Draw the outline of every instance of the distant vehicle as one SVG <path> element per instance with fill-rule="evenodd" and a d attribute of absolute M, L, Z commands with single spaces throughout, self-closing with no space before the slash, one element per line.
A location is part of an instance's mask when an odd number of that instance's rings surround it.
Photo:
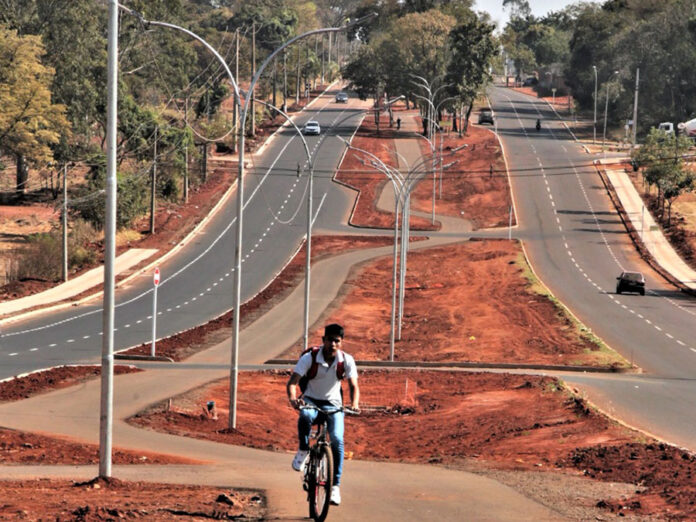
<path fill-rule="evenodd" d="M 344 92 L 340 92 L 336 94 L 335 99 L 336 103 L 347 103 L 348 99 L 348 94 Z"/>
<path fill-rule="evenodd" d="M 624 271 L 617 278 L 616 294 L 620 294 L 623 292 L 636 292 L 641 295 L 645 295 L 645 280 L 643 274 L 639 272 L 632 272 Z"/>
<path fill-rule="evenodd" d="M 320 126 L 318 122 L 314 120 L 309 120 L 304 126 L 302 132 L 306 135 L 319 135 L 321 131 Z"/>
<path fill-rule="evenodd" d="M 538 84 L 538 79 L 535 77 L 529 77 L 525 79 L 523 83 L 523 86 L 534 86 Z"/>
<path fill-rule="evenodd" d="M 658 125 L 657 129 L 666 133 L 667 134 L 674 134 L 674 126 L 672 122 L 662 122 Z"/>
<path fill-rule="evenodd" d="M 696 139 L 696 119 L 693 119 L 683 123 L 679 123 L 677 127 L 682 134 L 693 139 Z"/>
<path fill-rule="evenodd" d="M 478 124 L 488 123 L 492 125 L 494 125 L 494 119 L 493 114 L 491 109 L 483 108 L 479 113 L 478 120 Z"/>

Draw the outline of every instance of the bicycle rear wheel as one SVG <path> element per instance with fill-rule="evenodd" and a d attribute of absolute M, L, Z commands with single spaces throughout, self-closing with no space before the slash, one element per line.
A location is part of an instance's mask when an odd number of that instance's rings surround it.
<path fill-rule="evenodd" d="M 320 522 L 325 520 L 329 510 L 331 489 L 333 484 L 333 460 L 330 446 L 322 445 L 317 451 L 312 453 L 313 463 L 309 479 L 309 516 L 314 520 Z"/>

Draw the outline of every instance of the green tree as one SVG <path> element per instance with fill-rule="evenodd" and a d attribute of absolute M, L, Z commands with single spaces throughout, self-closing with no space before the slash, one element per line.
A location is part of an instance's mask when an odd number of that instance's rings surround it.
<path fill-rule="evenodd" d="M 495 26 L 479 19 L 472 13 L 468 19 L 454 28 L 449 35 L 451 52 L 451 59 L 447 69 L 446 83 L 452 83 L 453 87 L 450 92 L 458 97 L 468 106 L 466 118 L 467 122 L 476 98 L 489 79 L 489 69 L 493 59 L 499 53 L 492 34 Z"/>
<path fill-rule="evenodd" d="M 89 147 L 93 133 L 96 116 L 101 109 L 106 80 L 106 43 L 105 36 L 106 14 L 103 4 L 89 0 L 72 0 L 68 2 L 57 2 L 53 0 L 1 0 L 0 5 L 0 22 L 22 35 L 39 35 L 46 51 L 41 62 L 55 71 L 50 86 L 54 103 L 64 105 L 73 130 L 72 138 L 76 141 L 69 145 L 63 135 L 59 147 L 54 146 L 56 160 L 61 161 L 74 158 L 77 154 L 73 149 Z"/>
<path fill-rule="evenodd" d="M 44 52 L 40 36 L 19 36 L 16 31 L 0 28 L 0 109 L 0 142 L 4 151 L 14 155 L 17 161 L 17 171 L 16 188 L 18 194 L 23 194 L 28 175 L 27 164 L 44 165 L 54 160 L 51 146 L 58 142 L 62 134 L 69 134 L 70 126 L 65 114 L 65 106 L 52 103 L 50 88 L 54 71 L 40 62 Z"/>
<path fill-rule="evenodd" d="M 384 85 L 385 79 L 384 70 L 379 56 L 373 45 L 362 45 L 352 57 L 350 61 L 345 64 L 341 72 L 343 78 L 349 81 L 349 88 L 355 91 L 361 99 L 365 100 L 369 96 L 377 98 L 379 94 L 380 86 Z"/>
<path fill-rule="evenodd" d="M 667 225 L 671 223 L 671 208 L 674 201 L 684 192 L 693 190 L 694 184 L 694 178 L 690 170 L 686 169 L 680 151 L 687 151 L 691 144 L 690 138 L 683 136 L 676 137 L 672 134 L 667 134 L 663 131 L 653 128 L 649 133 L 644 144 L 632 153 L 632 159 L 637 168 L 643 168 L 643 176 L 648 187 L 655 186 L 658 191 L 658 202 L 661 216 L 664 215 L 664 208 L 666 203 L 668 212 Z"/>

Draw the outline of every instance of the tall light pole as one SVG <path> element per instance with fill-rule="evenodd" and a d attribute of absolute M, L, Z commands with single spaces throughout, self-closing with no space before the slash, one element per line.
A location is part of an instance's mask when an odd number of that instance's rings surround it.
<path fill-rule="evenodd" d="M 118 14 L 119 6 L 117 0 L 109 0 L 108 19 L 107 97 L 107 165 L 104 240 L 104 280 L 103 305 L 101 371 L 99 471 L 99 476 L 105 478 L 111 477 L 112 449 L 113 395 L 114 301 L 115 278 L 114 273 L 116 216 L 116 158 L 118 59 Z"/>
<path fill-rule="evenodd" d="M 593 64 L 594 80 L 594 107 L 593 130 L 593 145 L 596 144 L 596 134 L 597 112 L 597 67 Z"/>
<path fill-rule="evenodd" d="M 632 137 L 632 143 L 631 150 L 636 146 L 637 128 L 638 107 L 639 87 L 639 76 L 640 70 L 638 67 L 636 71 L 635 96 L 634 101 L 633 120 Z"/>
<path fill-rule="evenodd" d="M 609 92 L 610 82 L 614 75 L 618 74 L 619 71 L 614 71 L 610 76 L 607 81 L 606 88 L 606 99 L 605 103 L 604 122 L 603 136 L 602 147 L 602 151 L 604 151 L 605 147 L 606 134 L 607 128 L 607 116 L 608 110 Z"/>

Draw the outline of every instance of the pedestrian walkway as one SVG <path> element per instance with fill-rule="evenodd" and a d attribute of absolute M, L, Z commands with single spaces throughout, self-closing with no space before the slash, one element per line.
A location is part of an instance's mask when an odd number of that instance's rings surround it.
<path fill-rule="evenodd" d="M 623 168 L 619 169 L 605 168 L 607 177 L 613 188 L 636 232 L 651 255 L 659 265 L 676 279 L 692 290 L 696 290 L 696 271 L 687 265 L 680 257 L 666 238 L 650 213 L 645 207 L 641 197 L 628 175 Z M 625 162 L 628 158 L 600 160 L 600 165 L 607 165 Z"/>
<path fill-rule="evenodd" d="M 62 284 L 40 293 L 0 303 L 0 318 L 11 316 L 40 306 L 52 305 L 62 301 L 70 299 L 98 286 L 103 284 L 103 265 L 86 272 Z M 115 259 L 114 268 L 115 275 L 122 274 L 157 253 L 157 249 L 130 249 Z"/>

